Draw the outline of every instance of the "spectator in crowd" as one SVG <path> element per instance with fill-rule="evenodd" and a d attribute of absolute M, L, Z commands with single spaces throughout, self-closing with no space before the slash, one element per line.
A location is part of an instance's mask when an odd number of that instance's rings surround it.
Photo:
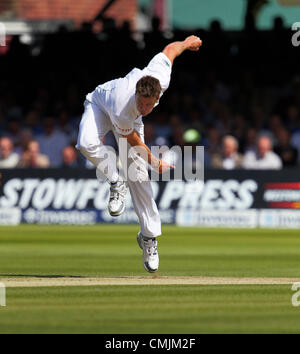
<path fill-rule="evenodd" d="M 240 114 L 236 114 L 234 117 L 234 121 L 233 119 L 230 135 L 232 135 L 238 140 L 239 144 L 239 150 L 242 146 L 242 149 L 245 145 L 245 134 L 247 131 L 247 123 L 244 115 Z"/>
<path fill-rule="evenodd" d="M 153 144 L 154 146 L 155 136 L 155 129 L 153 125 L 153 124 L 147 122 L 147 123 L 144 124 L 144 136 L 145 144 L 150 148 Z"/>
<path fill-rule="evenodd" d="M 17 145 L 19 138 L 21 127 L 19 120 L 13 118 L 9 118 L 7 130 L 7 135 L 5 136 L 9 137 L 15 147 Z"/>
<path fill-rule="evenodd" d="M 272 143 L 270 138 L 266 136 L 262 136 L 258 139 L 257 146 L 257 153 L 251 151 L 247 152 L 244 157 L 243 162 L 243 167 L 247 169 L 282 169 L 282 162 L 280 158 L 277 154 L 273 152 L 273 148 Z"/>
<path fill-rule="evenodd" d="M 274 114 L 270 116 L 269 119 L 267 126 L 265 129 L 263 129 L 259 132 L 260 136 L 268 136 L 271 140 L 273 145 L 276 145 L 277 143 L 277 137 L 279 132 L 283 129 L 284 129 L 284 124 L 283 124 L 281 116 L 278 114 Z"/>
<path fill-rule="evenodd" d="M 256 152 L 257 148 L 256 144 L 258 135 L 257 132 L 257 131 L 254 127 L 250 127 L 249 129 L 248 127 L 245 137 L 245 142 L 242 151 L 245 155 L 248 152 Z"/>
<path fill-rule="evenodd" d="M 1 138 L 0 139 L 0 168 L 13 168 L 17 166 L 19 161 L 19 155 L 13 151 L 14 147 L 13 143 L 11 139 L 5 136 Z"/>
<path fill-rule="evenodd" d="M 44 130 L 43 134 L 42 134 L 37 137 L 37 141 L 39 142 L 41 153 L 47 155 L 50 161 L 51 167 L 59 167 L 62 163 L 62 152 L 63 148 L 67 146 L 69 143 L 67 135 L 63 132 L 55 128 L 55 122 L 53 118 L 49 117 L 44 120 Z"/>
<path fill-rule="evenodd" d="M 19 166 L 23 168 L 46 168 L 50 166 L 50 162 L 47 156 L 40 153 L 40 149 L 39 144 L 36 140 L 31 140 L 28 144 L 26 149 L 23 153 L 20 161 Z"/>
<path fill-rule="evenodd" d="M 251 122 L 255 128 L 259 131 L 263 130 L 263 127 L 265 119 L 265 111 L 261 105 L 255 104 L 251 107 L 250 116 L 250 118 Z"/>
<path fill-rule="evenodd" d="M 172 130 L 169 123 L 168 116 L 167 112 L 162 111 L 160 112 L 152 112 L 156 114 L 155 115 L 156 129 L 157 136 L 161 136 L 167 139 L 169 139 L 170 136 L 172 132 Z"/>
<path fill-rule="evenodd" d="M 62 154 L 63 156 L 63 162 L 61 166 L 63 168 L 74 168 L 78 167 L 78 156 L 73 146 L 66 146 L 63 150 Z"/>
<path fill-rule="evenodd" d="M 296 132 L 292 133 L 291 138 L 291 145 L 296 148 L 298 152 L 298 156 L 297 161 L 299 165 L 300 163 L 300 131 L 294 131 Z"/>
<path fill-rule="evenodd" d="M 172 133 L 172 139 L 170 143 L 173 146 L 177 145 L 181 147 L 182 148 L 184 147 L 185 143 L 183 136 L 184 134 L 184 128 L 183 130 L 182 126 L 176 126 L 178 127 L 174 127 Z"/>
<path fill-rule="evenodd" d="M 211 167 L 215 168 L 231 170 L 230 169 L 240 168 L 242 165 L 243 156 L 239 153 L 238 152 L 238 146 L 239 148 L 238 140 L 234 137 L 230 135 L 226 135 L 223 139 L 222 144 L 222 153 L 220 154 L 214 154 L 212 157 L 211 163 Z"/>
<path fill-rule="evenodd" d="M 177 127 L 178 127 L 182 126 L 182 122 L 180 116 L 177 114 L 171 114 L 170 116 L 169 114 L 169 119 L 168 119 L 171 129 L 172 129 L 171 136 L 173 135 L 173 131 L 177 129 Z"/>
<path fill-rule="evenodd" d="M 288 106 L 286 115 L 287 125 L 289 131 L 294 132 L 299 130 L 300 128 L 300 116 L 299 109 L 295 104 L 291 104 L 293 105 Z"/>
<path fill-rule="evenodd" d="M 207 131 L 207 135 L 203 140 L 204 149 L 205 155 L 205 165 L 209 167 L 211 163 L 211 159 L 214 154 L 219 154 L 222 152 L 221 141 L 221 135 L 219 130 L 215 127 L 211 125 L 205 130 Z"/>
<path fill-rule="evenodd" d="M 277 138 L 278 144 L 275 146 L 274 151 L 281 159 L 284 167 L 289 166 L 296 166 L 298 157 L 298 152 L 296 148 L 292 146 L 290 141 L 291 137 L 290 132 L 286 129 L 281 129 L 277 134 Z"/>
<path fill-rule="evenodd" d="M 17 145 L 14 150 L 20 157 L 21 157 L 23 153 L 26 149 L 28 145 L 31 140 L 34 140 L 34 136 L 31 130 L 31 129 L 26 128 L 22 130 L 19 135 L 19 139 Z"/>
<path fill-rule="evenodd" d="M 40 113 L 38 109 L 30 109 L 26 114 L 24 118 L 24 123 L 26 128 L 30 129 L 33 133 L 35 135 L 41 134 L 42 133 L 41 120 Z"/>

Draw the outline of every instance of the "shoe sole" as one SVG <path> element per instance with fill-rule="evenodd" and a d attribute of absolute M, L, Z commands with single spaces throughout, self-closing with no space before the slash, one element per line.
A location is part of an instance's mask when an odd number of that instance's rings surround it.
<path fill-rule="evenodd" d="M 144 267 L 146 271 L 150 273 L 154 273 L 157 272 L 158 269 L 152 270 L 154 269 L 149 268 L 148 269 L 146 264 L 149 264 L 144 262 L 143 263 Z"/>
<path fill-rule="evenodd" d="M 116 217 L 121 215 L 125 210 L 125 202 L 121 210 L 117 212 L 112 212 L 108 207 L 109 214 L 112 216 Z"/>
<path fill-rule="evenodd" d="M 145 263 L 143 258 L 143 265 L 146 271 L 150 273 L 154 273 L 157 272 L 158 268 L 157 269 L 153 269 L 147 266 L 148 264 L 146 261 Z M 141 244 L 139 235 L 141 234 L 139 233 L 138 232 L 137 238 L 137 242 L 140 248 L 143 250 L 142 244 Z"/>

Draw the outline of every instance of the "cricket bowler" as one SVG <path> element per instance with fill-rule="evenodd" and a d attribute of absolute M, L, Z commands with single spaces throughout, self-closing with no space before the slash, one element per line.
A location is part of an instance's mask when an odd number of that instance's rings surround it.
<path fill-rule="evenodd" d="M 175 167 L 155 157 L 144 143 L 144 128 L 142 118 L 148 115 L 159 102 L 160 97 L 169 86 L 173 62 L 175 58 L 182 54 L 185 50 L 198 51 L 202 43 L 199 37 L 192 35 L 181 41 L 174 41 L 169 44 L 149 62 L 148 66 L 142 70 L 135 68 L 124 77 L 101 84 L 92 92 L 87 94 L 84 104 L 84 112 L 80 124 L 76 148 L 96 167 L 96 175 L 100 171 L 106 178 L 110 184 L 110 196 L 108 207 L 111 216 L 120 216 L 125 211 L 125 198 L 128 186 L 130 191 L 134 208 L 140 222 L 140 231 L 137 236 L 137 243 L 143 251 L 143 266 L 150 273 L 157 272 L 159 265 L 159 259 L 157 247 L 157 237 L 161 235 L 161 222 L 157 207 L 154 199 L 147 168 L 147 163 L 160 174 Z M 131 174 L 126 174 L 129 178 L 124 178 L 124 171 L 118 171 L 116 161 L 104 143 L 104 136 L 112 130 L 119 147 L 119 153 L 125 147 L 120 145 L 120 141 L 127 139 L 127 154 L 119 154 L 122 168 L 133 166 L 130 170 Z M 143 148 L 146 154 L 131 154 L 132 149 Z"/>

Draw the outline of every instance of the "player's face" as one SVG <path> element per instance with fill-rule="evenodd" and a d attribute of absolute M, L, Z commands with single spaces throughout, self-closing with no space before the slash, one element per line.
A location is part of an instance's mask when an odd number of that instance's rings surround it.
<path fill-rule="evenodd" d="M 158 99 L 158 97 L 144 97 L 137 94 L 136 97 L 136 105 L 139 112 L 142 116 L 145 116 L 152 112 L 154 106 Z"/>

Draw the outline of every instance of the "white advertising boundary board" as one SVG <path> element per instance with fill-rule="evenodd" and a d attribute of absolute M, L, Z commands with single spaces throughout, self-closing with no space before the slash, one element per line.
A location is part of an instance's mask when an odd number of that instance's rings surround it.
<path fill-rule="evenodd" d="M 260 227 L 271 228 L 281 228 L 300 229 L 300 210 L 293 210 L 277 209 L 273 210 L 267 209 L 263 209 L 259 211 L 259 218 L 258 223 Z"/>
<path fill-rule="evenodd" d="M 272 210 L 268 209 L 257 210 L 259 209 L 237 210 L 199 210 L 199 211 L 183 209 L 178 209 L 176 215 L 176 225 L 181 226 L 217 227 L 246 228 L 253 228 L 257 227 L 266 228 L 281 228 L 300 229 L 300 210 L 294 210 L 276 209 Z"/>
<path fill-rule="evenodd" d="M 16 225 L 20 224 L 22 216 L 22 212 L 20 208 L 14 207 L 16 208 L 0 208 L 0 225 Z"/>
<path fill-rule="evenodd" d="M 258 221 L 258 212 L 256 209 L 240 210 L 200 210 L 178 209 L 176 215 L 176 224 L 180 226 L 191 226 L 214 227 L 225 227 L 248 228 L 254 228 L 258 226 L 257 219 Z"/>
<path fill-rule="evenodd" d="M 179 226 L 211 227 L 246 228 L 257 228 L 255 227 L 269 228 L 300 229 L 300 210 L 271 209 L 226 210 L 204 210 L 178 209 L 175 213 L 175 223 Z M 0 225 L 20 225 L 22 218 L 22 212 L 20 208 L 0 208 Z M 121 223 L 127 223 L 126 221 L 120 220 Z M 165 222 L 169 223 L 169 220 L 164 220 Z"/>

